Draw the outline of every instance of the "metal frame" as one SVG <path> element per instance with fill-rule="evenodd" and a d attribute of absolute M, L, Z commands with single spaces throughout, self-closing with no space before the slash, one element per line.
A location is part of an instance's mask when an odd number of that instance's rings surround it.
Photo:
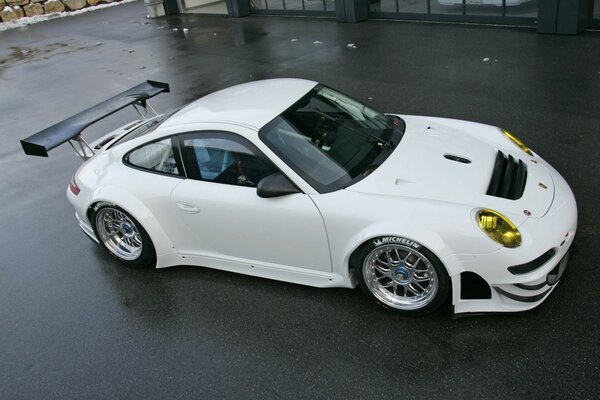
<path fill-rule="evenodd" d="M 251 14 L 256 15 L 277 15 L 300 16 L 327 17 L 335 17 L 335 10 L 327 10 L 326 0 L 322 0 L 323 10 L 307 10 L 305 4 L 305 0 L 302 0 L 302 10 L 287 10 L 286 5 L 286 1 L 282 0 L 283 4 L 283 9 L 270 9 L 268 4 L 270 0 L 265 0 L 265 9 L 257 9 L 250 7 Z"/>
<path fill-rule="evenodd" d="M 324 11 L 302 10 L 287 10 L 279 9 L 275 10 L 265 9 L 251 9 L 251 15 L 263 15 L 286 16 L 296 16 L 319 17 L 328 17 L 335 18 L 335 11 Z"/>
<path fill-rule="evenodd" d="M 398 0 L 396 0 L 396 12 L 378 12 L 369 10 L 369 18 L 378 19 L 413 20 L 427 21 L 448 22 L 480 23 L 491 24 L 512 25 L 516 26 L 535 27 L 537 17 L 506 17 L 506 0 L 502 0 L 502 6 L 501 15 L 468 15 L 466 1 L 462 0 L 462 14 L 446 14 L 432 13 L 431 8 L 431 2 L 435 0 L 427 0 L 427 13 L 415 13 L 399 12 L 398 4 Z"/>
<path fill-rule="evenodd" d="M 535 27 L 536 18 L 526 17 L 511 17 L 491 16 L 451 14 L 434 14 L 398 13 L 393 13 L 369 12 L 369 18 L 373 19 L 414 20 L 421 21 L 450 22 L 478 23 L 520 26 L 527 27 Z"/>
<path fill-rule="evenodd" d="M 595 19 L 594 13 L 596 10 L 594 9 L 595 5 L 595 3 L 593 8 L 592 6 L 592 13 L 590 17 L 590 22 L 589 27 L 595 29 L 600 29 L 600 8 L 598 11 L 598 15 Z"/>
<path fill-rule="evenodd" d="M 180 12 L 185 13 L 192 9 L 197 8 L 196 7 L 188 8 L 185 3 L 185 0 L 176 0 Z M 225 0 L 226 8 L 228 14 L 230 11 L 229 2 Z M 219 0 L 214 0 L 213 2 L 205 4 L 206 5 L 213 4 L 221 1 Z M 203 6 L 199 6 L 197 7 L 202 7 Z"/>
<path fill-rule="evenodd" d="M 69 144 L 80 158 L 84 161 L 88 160 L 96 154 L 96 152 L 83 138 L 80 134 L 68 140 Z M 149 104 L 148 100 L 144 100 L 133 103 L 131 105 L 140 116 L 143 122 L 144 121 L 160 116 L 159 115 L 156 110 Z"/>

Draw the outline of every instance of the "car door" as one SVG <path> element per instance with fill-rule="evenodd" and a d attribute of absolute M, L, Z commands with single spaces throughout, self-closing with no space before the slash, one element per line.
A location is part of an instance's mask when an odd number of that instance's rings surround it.
<path fill-rule="evenodd" d="M 179 143 L 188 179 L 181 181 L 173 190 L 171 196 L 172 206 L 176 208 L 180 227 L 176 245 L 182 254 L 260 265 L 303 268 L 331 273 L 331 266 L 328 242 L 323 221 L 318 209 L 307 194 L 298 193 L 272 198 L 262 198 L 257 195 L 256 186 L 261 179 L 278 171 L 249 140 L 233 133 L 213 131 L 201 131 L 179 135 Z"/>

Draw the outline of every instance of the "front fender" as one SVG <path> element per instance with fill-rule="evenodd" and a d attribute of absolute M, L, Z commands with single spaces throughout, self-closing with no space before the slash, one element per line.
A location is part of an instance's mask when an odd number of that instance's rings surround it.
<path fill-rule="evenodd" d="M 501 246 L 485 236 L 476 225 L 475 216 L 475 208 L 466 205 L 382 195 L 367 194 L 347 191 L 334 192 L 314 199 L 322 213 L 326 225 L 335 272 L 342 273 L 348 270 L 350 256 L 362 245 L 370 240 L 384 236 L 398 236 L 421 244 L 435 254 L 444 263 L 450 277 L 463 271 L 459 263 L 446 263 L 445 259 L 454 254 L 487 254 L 498 250 Z"/>

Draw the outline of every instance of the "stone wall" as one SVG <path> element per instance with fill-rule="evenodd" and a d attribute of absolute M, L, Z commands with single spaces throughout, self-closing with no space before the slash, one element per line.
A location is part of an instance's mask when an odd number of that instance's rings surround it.
<path fill-rule="evenodd" d="M 39 15 L 67 11 L 73 11 L 82 9 L 86 7 L 94 6 L 100 3 L 111 3 L 118 0 L 0 0 L 0 21 L 3 22 L 13 21 L 25 17 L 31 17 Z"/>

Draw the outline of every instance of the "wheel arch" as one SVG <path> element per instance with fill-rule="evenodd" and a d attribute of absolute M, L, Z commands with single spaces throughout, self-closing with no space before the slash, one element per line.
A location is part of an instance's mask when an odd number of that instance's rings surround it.
<path fill-rule="evenodd" d="M 174 251 L 175 247 L 171 240 L 158 222 L 151 210 L 147 207 L 138 199 L 130 193 L 123 189 L 112 186 L 105 186 L 95 192 L 86 211 L 86 217 L 91 223 L 91 214 L 97 204 L 104 202 L 116 205 L 126 211 L 140 223 L 150 238 L 156 252 L 157 257 Z"/>
<path fill-rule="evenodd" d="M 364 247 L 367 246 L 377 239 L 387 237 L 399 237 L 416 243 L 426 248 L 436 256 L 444 267 L 449 276 L 451 276 L 458 272 L 450 269 L 443 261 L 443 257 L 453 252 L 440 234 L 424 226 L 412 227 L 403 226 L 403 224 L 392 223 L 388 222 L 372 225 L 357 233 L 350 241 L 344 254 L 347 255 L 343 261 L 344 265 L 354 282 L 353 270 L 357 265 L 357 256 Z"/>

